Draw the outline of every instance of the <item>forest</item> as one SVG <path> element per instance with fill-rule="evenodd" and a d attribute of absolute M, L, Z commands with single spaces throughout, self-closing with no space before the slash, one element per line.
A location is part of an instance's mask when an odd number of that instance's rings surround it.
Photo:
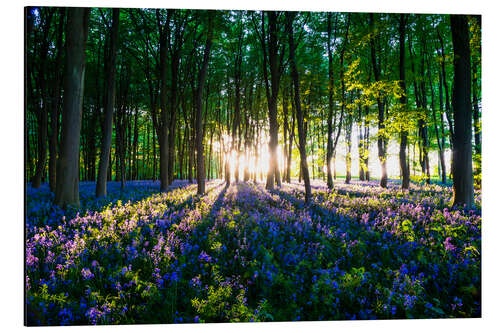
<path fill-rule="evenodd" d="M 314 320 L 481 317 L 481 15 L 467 15 L 165 9 L 25 7 L 25 289 L 25 325 L 58 325 Z"/>

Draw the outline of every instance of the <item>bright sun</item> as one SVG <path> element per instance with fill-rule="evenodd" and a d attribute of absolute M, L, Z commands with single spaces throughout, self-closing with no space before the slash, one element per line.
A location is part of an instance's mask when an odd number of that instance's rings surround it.
<path fill-rule="evenodd" d="M 232 144 L 232 138 L 227 135 L 223 135 L 222 140 L 223 141 L 222 145 L 217 142 L 213 142 L 213 149 L 216 151 L 222 151 L 226 162 L 228 160 L 232 180 L 234 180 L 236 169 L 238 168 L 240 180 L 243 177 L 245 169 L 247 168 L 251 175 L 256 174 L 258 178 L 264 178 L 266 176 L 269 169 L 270 158 L 269 149 L 266 138 L 263 138 L 260 145 L 258 145 L 257 154 L 253 148 L 249 151 L 241 150 L 239 154 L 236 150 L 230 148 Z M 278 157 L 278 165 L 281 172 L 284 170 L 284 160 L 282 150 L 279 145 L 277 153 Z"/>

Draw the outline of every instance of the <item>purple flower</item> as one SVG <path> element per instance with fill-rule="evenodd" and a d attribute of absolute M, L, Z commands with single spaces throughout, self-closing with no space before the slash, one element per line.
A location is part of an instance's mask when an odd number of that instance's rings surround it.
<path fill-rule="evenodd" d="M 81 271 L 82 275 L 84 279 L 85 280 L 89 280 L 93 278 L 94 276 L 94 275 L 90 270 L 89 268 L 83 268 Z"/>
<path fill-rule="evenodd" d="M 200 261 L 208 263 L 212 261 L 212 259 L 205 251 L 201 251 L 201 252 L 198 258 Z"/>
<path fill-rule="evenodd" d="M 448 251 L 452 251 L 456 249 L 456 245 L 455 247 L 451 242 L 452 237 L 451 239 L 451 237 L 447 237 L 444 242 L 445 249 Z"/>

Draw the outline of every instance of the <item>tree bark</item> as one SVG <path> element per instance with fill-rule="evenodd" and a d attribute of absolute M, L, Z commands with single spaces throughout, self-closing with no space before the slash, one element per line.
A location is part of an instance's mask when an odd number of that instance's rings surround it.
<path fill-rule="evenodd" d="M 167 108 L 167 76 L 168 72 L 167 61 L 167 48 L 168 36 L 170 33 L 170 13 L 168 10 L 166 21 L 162 26 L 158 8 L 156 11 L 160 40 L 160 79 L 161 83 L 160 92 L 160 106 L 161 110 L 160 119 L 160 133 L 159 137 L 160 155 L 160 191 L 167 191 L 169 183 L 168 177 L 169 175 L 168 167 L 169 161 L 169 139 L 168 135 L 169 123 L 169 114 Z"/>
<path fill-rule="evenodd" d="M 359 106 L 358 113 L 358 144 L 359 166 L 359 180 L 364 182 L 365 178 L 365 169 L 366 167 L 364 163 L 364 138 L 362 128 L 362 108 L 363 107 Z"/>
<path fill-rule="evenodd" d="M 349 184 L 351 180 L 351 174 L 352 158 L 351 154 L 352 150 L 352 134 L 353 118 L 351 113 L 349 112 L 347 116 L 345 131 L 346 159 L 346 171 L 345 184 Z M 352 100 L 352 94 L 351 96 L 351 102 Z"/>
<path fill-rule="evenodd" d="M 202 98 L 207 72 L 211 46 L 212 42 L 213 24 L 213 12 L 208 12 L 208 28 L 203 57 L 203 61 L 199 70 L 196 95 L 196 140 L 197 162 L 197 192 L 200 196 L 205 194 L 205 175 L 203 138 L 202 117 Z"/>
<path fill-rule="evenodd" d="M 47 60 L 49 48 L 49 31 L 54 11 L 53 8 L 45 8 L 44 10 L 45 14 L 43 26 L 43 34 L 41 37 L 42 40 L 40 50 L 40 68 L 38 72 L 37 77 L 39 84 L 40 96 L 41 100 L 38 104 L 37 122 L 38 126 L 38 159 L 36 164 L 36 168 L 32 183 L 32 188 L 39 188 L 46 172 L 47 156 L 47 137 L 48 127 L 49 93 L 47 85 L 48 60 Z"/>
<path fill-rule="evenodd" d="M 113 17 L 110 35 L 110 41 L 109 46 L 110 48 L 106 62 L 106 78 L 107 88 L 106 99 L 104 107 L 104 119 L 103 134 L 102 138 L 98 173 L 96 187 L 96 197 L 102 197 L 107 195 L 107 174 L 111 150 L 111 145 L 113 125 L 113 115 L 116 90 L 116 62 L 117 44 L 119 25 L 119 8 L 113 8 Z"/>
<path fill-rule="evenodd" d="M 400 50 L 399 59 L 399 72 L 400 81 L 399 83 L 402 91 L 402 95 L 400 99 L 400 103 L 402 107 L 402 111 L 406 113 L 406 106 L 407 100 L 406 93 L 405 70 L 405 46 L 406 24 L 407 18 L 405 14 L 400 14 L 399 37 L 399 52 Z M 407 146 L 408 134 L 408 130 L 403 128 L 401 131 L 401 135 L 400 148 L 399 154 L 400 166 L 402 173 L 402 189 L 409 189 L 409 184 L 410 180 L 409 169 L 407 161 L 406 150 Z"/>
<path fill-rule="evenodd" d="M 369 108 L 365 106 L 364 133 L 363 150 L 365 155 L 364 156 L 364 160 L 363 158 L 365 169 L 365 177 L 366 181 L 370 181 L 370 173 L 368 165 L 369 165 L 369 153 L 370 149 L 369 144 L 370 129 L 368 120 Z"/>
<path fill-rule="evenodd" d="M 381 164 L 381 176 L 380 185 L 383 189 L 387 187 L 387 161 L 386 151 L 387 143 L 385 129 L 385 109 L 383 101 L 380 97 L 377 98 L 378 114 L 378 127 L 377 140 L 378 154 L 379 160 Z M 375 82 L 380 81 L 380 70 L 378 62 L 377 64 L 376 52 L 375 37 L 370 39 L 371 59 Z M 370 26 L 373 32 L 375 30 L 374 23 L 374 14 L 370 12 Z"/>
<path fill-rule="evenodd" d="M 280 176 L 274 177 L 279 174 L 277 156 L 278 134 L 277 111 L 277 101 L 279 89 L 280 73 L 283 56 L 283 51 L 279 60 L 278 57 L 278 50 L 279 46 L 277 36 L 277 13 L 273 11 L 267 12 L 269 24 L 269 40 L 266 46 L 266 34 L 264 20 L 264 11 L 262 14 L 262 47 L 264 55 L 264 60 L 263 65 L 266 91 L 266 95 L 268 103 L 269 129 L 270 134 L 269 149 L 270 154 L 269 167 L 266 182 L 266 190 L 273 190 L 275 181 L 277 186 L 281 186 Z M 270 80 L 270 85 L 267 64 L 269 62 Z"/>
<path fill-rule="evenodd" d="M 474 206 L 472 164 L 472 120 L 471 91 L 471 70 L 470 59 L 469 30 L 467 16 L 463 15 L 450 15 L 453 48 L 454 52 L 454 80 L 452 100 L 454 124 L 453 151 L 453 163 L 452 167 L 453 179 L 453 205 L 464 205 L 470 208 Z"/>
<path fill-rule="evenodd" d="M 473 109 L 474 131 L 474 142 L 475 154 L 481 155 L 481 131 L 479 111 L 478 84 L 478 75 L 479 60 L 477 57 L 472 60 L 472 99 Z"/>
<path fill-rule="evenodd" d="M 443 112 L 444 108 L 443 103 L 443 78 L 440 72 L 439 75 L 439 101 L 440 115 L 441 143 L 441 147 L 442 149 L 440 153 L 441 168 L 441 172 L 442 182 L 445 184 L 447 181 L 446 165 L 444 156 L 445 146 L 445 134 L 444 129 L 445 125 L 443 117 Z"/>
<path fill-rule="evenodd" d="M 438 40 L 439 38 L 441 48 L 440 52 L 441 58 L 441 72 L 443 79 L 443 84 L 445 92 L 445 113 L 449 128 L 450 134 L 451 142 L 453 141 L 454 131 L 453 121 L 452 116 L 452 112 L 450 104 L 449 91 L 447 78 L 446 71 L 446 56 L 445 52 L 444 43 L 439 30 L 437 30 Z"/>
<path fill-rule="evenodd" d="M 331 162 L 333 154 L 333 123 L 332 125 L 333 117 L 334 102 L 333 100 L 334 86 L 333 69 L 332 34 L 331 13 L 327 13 L 328 33 L 328 88 L 328 107 L 327 126 L 328 130 L 327 137 L 327 156 L 326 160 L 327 168 L 327 185 L 329 189 L 333 189 L 333 182 L 331 166 Z M 336 34 L 337 20 L 335 23 L 335 28 L 334 39 Z"/>
<path fill-rule="evenodd" d="M 292 158 L 293 142 L 295 135 L 296 114 L 293 99 L 291 104 L 292 122 L 290 130 L 289 128 L 288 147 L 288 151 L 287 172 L 286 170 L 287 178 L 287 182 L 290 183 L 291 181 L 291 164 Z M 291 91 L 291 99 L 293 95 L 293 91 Z"/>
<path fill-rule="evenodd" d="M 300 162 L 302 174 L 304 180 L 305 194 L 305 201 L 307 205 L 311 200 L 311 187 L 307 163 L 306 148 L 306 139 L 304 131 L 304 121 L 301 107 L 300 94 L 300 85 L 295 56 L 296 45 L 294 41 L 293 30 L 293 22 L 295 13 L 291 12 L 286 12 L 286 22 L 288 33 L 288 38 L 290 57 L 290 63 L 291 75 L 294 87 L 294 97 L 297 116 L 297 121 L 299 141 Z"/>
<path fill-rule="evenodd" d="M 55 204 L 64 207 L 71 205 L 79 207 L 79 145 L 81 124 L 82 106 L 84 87 L 85 51 L 88 32 L 89 14 L 90 8 L 69 8 L 66 29 L 66 59 L 64 89 L 63 103 L 62 124 L 61 149 L 57 164 L 57 170 L 58 180 L 56 184 Z"/>
<path fill-rule="evenodd" d="M 51 191 L 55 193 L 56 185 L 57 150 L 59 133 L 59 119 L 60 111 L 59 111 L 61 96 L 62 70 L 63 62 L 63 41 L 64 23 L 66 11 L 65 9 L 60 9 L 60 17 L 58 29 L 58 35 L 56 43 L 57 54 L 56 58 L 55 69 L 54 85 L 52 97 L 51 119 L 50 120 L 51 132 L 49 140 L 49 186 Z"/>

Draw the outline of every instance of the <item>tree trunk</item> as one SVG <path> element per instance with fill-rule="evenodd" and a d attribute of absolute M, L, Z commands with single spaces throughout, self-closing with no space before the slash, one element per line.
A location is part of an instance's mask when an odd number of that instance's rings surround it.
<path fill-rule="evenodd" d="M 409 38 L 408 46 L 411 59 L 411 66 L 414 77 L 413 84 L 417 110 L 421 110 L 425 113 L 427 112 L 427 101 L 424 76 L 425 78 L 425 68 L 424 64 L 425 60 L 425 48 L 426 46 L 425 39 L 421 42 L 423 49 L 421 56 L 420 77 L 421 79 L 417 80 L 417 73 L 415 69 L 414 60 L 417 56 L 413 53 L 411 43 L 411 38 Z M 426 178 L 426 183 L 430 185 L 430 174 L 428 154 L 428 143 L 427 126 L 426 120 L 427 114 L 424 114 L 418 120 L 419 153 L 419 161 L 421 166 L 422 176 Z"/>
<path fill-rule="evenodd" d="M 288 166 L 287 168 L 288 155 L 289 153 L 287 144 L 286 144 L 288 136 L 288 100 L 286 94 L 287 90 L 285 86 L 282 90 L 283 92 L 283 106 L 282 104 L 283 110 L 283 131 L 284 153 L 283 158 L 284 162 L 283 169 L 284 171 L 282 177 L 282 181 L 285 182 L 287 181 L 287 172 Z"/>
<path fill-rule="evenodd" d="M 467 16 L 463 15 L 450 15 L 452 37 L 454 53 L 454 80 L 452 101 L 454 124 L 453 153 L 453 163 L 452 167 L 453 179 L 453 205 L 464 205 L 470 208 L 474 206 L 472 164 L 472 120 L 471 91 L 471 70 L 470 59 L 469 30 Z"/>
<path fill-rule="evenodd" d="M 311 201 L 311 187 L 307 163 L 306 148 L 306 139 L 304 129 L 304 121 L 301 107 L 300 94 L 300 84 L 295 57 L 295 50 L 297 45 L 295 44 L 293 34 L 293 22 L 295 14 L 292 12 L 286 12 L 286 22 L 288 33 L 288 38 L 290 57 L 290 65 L 291 75 L 294 87 L 294 94 L 295 106 L 297 114 L 297 119 L 299 142 L 300 162 L 302 174 L 304 180 L 305 192 L 305 202 L 308 203 Z"/>
<path fill-rule="evenodd" d="M 368 118 L 369 112 L 369 108 L 365 106 L 364 132 L 364 136 L 363 147 L 364 157 L 363 162 L 366 169 L 365 170 L 365 177 L 366 181 L 370 181 L 370 173 L 368 165 L 369 165 L 369 153 L 370 149 L 369 144 L 369 134 L 370 136 L 369 130 L 370 130 Z"/>
<path fill-rule="evenodd" d="M 366 166 L 364 164 L 364 141 L 362 129 L 362 108 L 363 107 L 359 106 L 358 115 L 358 144 L 359 166 L 359 180 L 364 182 L 365 178 L 365 170 Z"/>
<path fill-rule="evenodd" d="M 197 161 L 197 192 L 200 196 L 205 194 L 205 175 L 203 138 L 202 117 L 202 98 L 204 86 L 205 84 L 212 41 L 213 17 L 213 12 L 209 12 L 207 37 L 206 40 L 203 57 L 203 61 L 199 70 L 196 95 L 196 139 Z"/>
<path fill-rule="evenodd" d="M 171 67 L 172 76 L 171 85 L 170 107 L 169 128 L 169 135 L 168 142 L 169 146 L 168 157 L 168 184 L 172 183 L 174 177 L 175 147 L 176 136 L 177 114 L 177 88 L 179 61 L 179 51 L 173 53 Z"/>
<path fill-rule="evenodd" d="M 386 152 L 387 142 L 385 130 L 385 109 L 383 101 L 380 97 L 377 98 L 378 114 L 378 127 L 377 140 L 378 154 L 379 160 L 381 164 L 381 176 L 380 185 L 383 189 L 387 187 L 387 159 Z M 370 39 L 371 57 L 372 65 L 374 76 L 375 82 L 380 81 L 380 70 L 378 62 L 377 64 L 376 52 L 375 37 Z M 376 30 L 375 29 L 374 24 L 374 14 L 370 12 L 370 26 L 372 31 Z"/>
<path fill-rule="evenodd" d="M 96 187 L 96 197 L 106 196 L 107 192 L 107 174 L 111 150 L 111 145 L 113 125 L 113 115 L 116 90 L 116 61 L 117 45 L 119 25 L 119 8 L 113 8 L 113 19 L 110 34 L 110 48 L 106 62 L 106 80 L 107 86 L 106 99 L 104 107 L 104 118 L 103 134 L 102 138 L 98 173 Z"/>
<path fill-rule="evenodd" d="M 40 69 L 37 75 L 37 79 L 39 87 L 41 101 L 37 103 L 39 105 L 37 114 L 38 134 L 38 159 L 36 164 L 36 168 L 32 183 L 32 188 L 39 188 L 46 172 L 47 156 L 47 143 L 49 100 L 49 93 L 47 84 L 48 60 L 47 60 L 49 48 L 49 31 L 54 11 L 53 8 L 46 8 L 44 17 L 42 40 L 40 50 Z"/>
<path fill-rule="evenodd" d="M 441 172 L 442 182 L 445 184 L 447 181 L 446 165 L 444 156 L 445 148 L 445 139 L 446 141 L 444 129 L 445 125 L 443 117 L 443 109 L 444 111 L 443 102 L 443 78 L 440 72 L 439 74 L 439 101 L 440 115 L 441 143 L 441 147 L 442 149 L 440 153 L 441 168 Z"/>
<path fill-rule="evenodd" d="M 277 36 L 277 13 L 273 11 L 267 12 L 269 24 L 269 35 L 268 50 L 266 50 L 265 40 L 263 40 L 264 62 L 263 61 L 267 101 L 268 101 L 269 131 L 270 132 L 269 151 L 270 158 L 269 163 L 269 167 L 266 182 L 266 190 L 273 190 L 275 181 L 277 186 L 281 186 L 281 181 L 279 175 L 277 156 L 278 134 L 277 111 L 277 101 L 279 89 L 280 73 L 281 60 L 279 63 L 278 54 L 279 43 Z M 266 35 L 264 27 L 264 12 L 262 15 L 262 28 L 263 26 L 262 36 Z M 271 83 L 269 88 L 267 64 L 269 62 L 270 79 Z"/>
<path fill-rule="evenodd" d="M 346 173 L 345 184 L 349 184 L 351 180 L 351 169 L 352 159 L 351 155 L 352 147 L 352 129 L 353 121 L 352 116 L 349 112 L 347 119 L 345 131 L 346 133 L 345 137 L 346 151 Z"/>
<path fill-rule="evenodd" d="M 61 149 L 57 164 L 57 170 L 58 180 L 56 184 L 55 204 L 64 207 L 72 205 L 79 207 L 79 145 L 81 124 L 82 106 L 84 88 L 85 50 L 88 33 L 89 14 L 90 8 L 68 8 L 68 15 L 66 27 L 66 59 L 63 102 L 62 124 Z"/>
<path fill-rule="evenodd" d="M 472 99 L 473 109 L 474 131 L 474 140 L 475 154 L 481 155 L 481 129 L 479 112 L 478 91 L 478 75 L 479 60 L 476 56 L 472 62 Z"/>
<path fill-rule="evenodd" d="M 326 159 L 327 169 L 327 185 L 329 189 L 333 189 L 333 181 L 331 167 L 331 162 L 333 154 L 333 123 L 332 125 L 334 103 L 333 98 L 334 88 L 333 67 L 332 42 L 332 38 L 331 13 L 328 13 L 327 19 L 328 21 L 328 79 L 329 77 L 328 86 L 328 98 L 329 96 L 327 123 L 328 132 L 327 135 L 327 155 Z M 336 30 L 337 22 L 335 22 L 335 30 Z M 336 32 L 334 34 L 334 39 L 336 36 Z"/>
<path fill-rule="evenodd" d="M 291 104 L 292 122 L 291 127 L 289 130 L 288 145 L 288 157 L 286 174 L 287 176 L 287 182 L 290 183 L 291 181 L 291 163 L 292 159 L 293 141 L 295 136 L 295 132 L 296 114 L 293 99 L 291 102 Z M 293 91 L 291 91 L 291 93 L 290 97 L 292 98 L 293 96 Z"/>
<path fill-rule="evenodd" d="M 63 50 L 63 42 L 64 22 L 66 10 L 64 9 L 60 9 L 60 19 L 58 29 L 58 35 L 56 43 L 57 54 L 56 58 L 54 84 L 52 99 L 51 118 L 50 120 L 51 132 L 49 140 L 49 186 L 51 191 L 55 193 L 56 185 L 57 150 L 59 133 L 59 117 L 60 113 L 59 109 L 61 97 L 60 98 L 61 91 L 60 87 L 62 82 Z"/>
<path fill-rule="evenodd" d="M 445 183 L 446 181 L 446 176 L 445 172 L 441 172 L 446 169 L 444 161 L 444 148 L 441 143 L 441 139 L 439 130 L 438 129 L 438 124 L 437 120 L 435 107 L 434 102 L 434 97 L 433 97 L 432 97 L 432 101 L 431 106 L 434 124 L 434 129 L 438 146 L 439 168 L 440 174 L 442 177 L 442 182 Z M 431 92 L 432 96 L 434 96 L 433 94 L 431 77 L 429 73 L 429 79 L 431 90 Z"/>
<path fill-rule="evenodd" d="M 166 21 L 163 25 L 160 23 L 159 10 L 156 10 L 160 40 L 160 66 L 159 64 L 161 85 L 160 90 L 160 101 L 161 115 L 159 140 L 160 152 L 160 191 L 167 191 L 169 183 L 168 179 L 169 173 L 168 169 L 169 157 L 169 144 L 168 140 L 169 138 L 168 134 L 169 124 L 169 114 L 167 108 L 167 76 L 168 72 L 167 61 L 167 48 L 168 36 L 170 33 L 170 13 L 168 10 Z"/>
<path fill-rule="evenodd" d="M 138 115 L 139 111 L 137 107 L 135 108 L 134 117 L 134 126 L 132 144 L 132 172 L 131 176 L 132 180 L 137 180 L 138 174 L 138 137 L 139 133 L 138 128 Z"/>
<path fill-rule="evenodd" d="M 207 169 L 208 167 L 207 173 L 207 177 L 209 181 L 212 177 L 212 159 L 213 141 L 213 136 L 214 132 L 215 131 L 211 130 L 209 144 L 208 163 Z"/>
<path fill-rule="evenodd" d="M 400 14 L 399 37 L 399 52 L 400 50 L 399 59 L 399 70 L 400 86 L 402 91 L 402 95 L 400 98 L 400 103 L 402 107 L 403 112 L 406 112 L 406 106 L 407 100 L 406 93 L 405 70 L 405 44 L 406 24 L 407 18 L 405 14 Z M 402 172 L 402 189 L 409 189 L 410 176 L 409 173 L 409 167 L 407 162 L 406 149 L 407 148 L 408 132 L 404 127 L 401 131 L 401 136 L 399 156 L 401 172 Z"/>
<path fill-rule="evenodd" d="M 437 30 L 438 40 L 439 38 L 441 48 L 440 53 L 442 59 L 441 62 L 441 73 L 443 80 L 443 84 L 445 92 L 445 113 L 449 129 L 450 135 L 450 142 L 452 146 L 453 144 L 454 128 L 453 124 L 452 113 L 450 103 L 449 91 L 447 78 L 446 71 L 446 63 L 445 61 L 446 57 L 443 40 L 440 34 L 439 30 Z"/>

